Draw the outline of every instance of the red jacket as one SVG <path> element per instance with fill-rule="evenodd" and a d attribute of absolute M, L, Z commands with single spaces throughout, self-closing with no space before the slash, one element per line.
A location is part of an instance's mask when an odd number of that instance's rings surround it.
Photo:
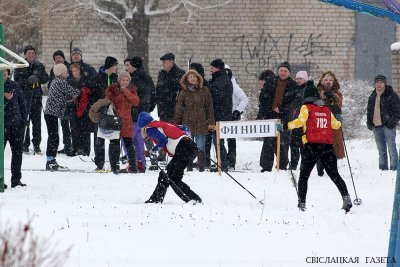
<path fill-rule="evenodd" d="M 119 116 L 122 120 L 122 126 L 120 134 L 121 137 L 127 137 L 132 138 L 133 134 L 132 107 L 137 107 L 139 104 L 139 99 L 137 93 L 137 87 L 130 85 L 130 87 L 121 90 L 118 84 L 112 84 L 105 90 L 106 97 L 112 101 L 115 107 L 115 111 L 117 116 Z"/>

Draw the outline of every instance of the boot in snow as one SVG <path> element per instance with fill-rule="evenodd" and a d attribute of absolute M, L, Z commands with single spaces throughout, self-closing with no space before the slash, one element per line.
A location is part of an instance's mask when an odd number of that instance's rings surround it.
<path fill-rule="evenodd" d="M 301 202 L 299 201 L 297 206 L 301 211 L 305 211 L 306 209 L 306 203 L 305 202 Z"/>
<path fill-rule="evenodd" d="M 342 209 L 343 209 L 347 212 L 349 212 L 352 207 L 352 203 L 351 199 L 349 195 L 344 196 L 342 197 L 343 201 L 343 204 Z"/>

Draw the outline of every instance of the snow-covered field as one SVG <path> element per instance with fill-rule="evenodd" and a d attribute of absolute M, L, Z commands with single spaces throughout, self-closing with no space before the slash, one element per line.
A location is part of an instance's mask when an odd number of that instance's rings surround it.
<path fill-rule="evenodd" d="M 372 262 L 378 257 L 386 257 L 387 253 L 396 171 L 378 171 L 378 153 L 373 139 L 350 141 L 346 142 L 358 195 L 363 201 L 362 206 L 355 206 L 348 215 L 340 210 L 342 203 L 339 192 L 327 176 L 318 177 L 315 169 L 310 178 L 306 213 L 297 209 L 297 197 L 288 172 L 260 173 L 258 163 L 262 142 L 238 140 L 238 167 L 251 162 L 252 172 L 236 172 L 230 173 L 259 199 L 264 199 L 265 208 L 226 175 L 219 176 L 214 173 L 200 173 L 196 171 L 185 174 L 184 179 L 203 200 L 203 204 L 193 206 L 182 202 L 171 189 L 167 193 L 164 204 L 143 204 L 151 194 L 156 184 L 158 172 L 148 171 L 144 174 L 124 174 L 66 173 L 38 171 L 23 171 L 23 182 L 28 183 L 28 187 L 11 189 L 0 195 L 0 222 L 16 224 L 33 217 L 32 228 L 41 238 L 49 238 L 56 243 L 59 250 L 73 246 L 66 266 L 161 266 L 165 267 L 192 266 L 240 267 L 249 266 L 338 266 L 339 264 L 312 264 L 313 257 L 351 257 L 360 263 L 343 265 L 358 266 L 386 266 Z M 82 162 L 78 157 L 70 158 L 60 154 L 57 159 L 60 164 L 75 169 L 94 170 L 95 164 L 88 162 Z M 44 169 L 46 160 L 44 155 L 24 155 L 22 169 Z M 346 182 L 352 199 L 355 195 L 346 159 L 339 160 L 339 171 Z M 5 181 L 10 186 L 10 150 L 8 145 L 5 152 Z M 44 122 L 42 148 L 45 152 L 47 136 Z"/>

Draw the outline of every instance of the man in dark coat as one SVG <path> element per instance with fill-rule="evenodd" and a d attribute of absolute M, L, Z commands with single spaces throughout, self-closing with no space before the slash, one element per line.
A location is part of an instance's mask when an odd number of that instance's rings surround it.
<path fill-rule="evenodd" d="M 209 82 L 209 88 L 213 101 L 214 113 L 215 121 L 228 121 L 232 120 L 232 104 L 233 86 L 231 80 L 228 75 L 225 69 L 225 64 L 222 59 L 217 59 L 213 60 L 210 64 L 210 70 L 213 78 Z M 221 162 L 221 166 L 224 171 L 227 171 L 228 167 L 227 153 L 226 149 L 224 145 L 224 140 L 220 139 Z M 213 140 L 216 148 L 216 133 L 213 134 Z"/>
<path fill-rule="evenodd" d="M 18 82 L 26 98 L 30 122 L 32 120 L 32 134 L 33 136 L 32 141 L 35 153 L 41 153 L 40 145 L 41 141 L 41 124 L 42 102 L 42 97 L 43 93 L 41 85 L 47 83 L 49 79 L 49 75 L 47 73 L 43 64 L 36 59 L 36 49 L 30 45 L 24 48 L 25 59 L 28 61 L 29 65 L 27 68 L 19 68 L 15 70 L 14 78 L 16 82 Z M 29 124 L 26 132 L 24 144 L 24 152 L 29 152 L 30 140 L 30 135 Z"/>
<path fill-rule="evenodd" d="M 296 99 L 297 85 L 295 81 L 290 76 L 291 69 L 288 62 L 282 62 L 278 68 L 278 76 L 273 77 L 266 80 L 259 96 L 259 112 L 257 118 L 263 120 L 276 119 L 280 119 L 282 124 L 286 125 L 293 117 L 292 111 L 293 103 Z M 276 137 L 265 137 L 260 158 L 260 165 L 262 168 L 261 172 L 267 171 L 271 173 L 274 160 L 274 152 L 276 152 Z M 280 153 L 280 170 L 286 170 L 288 163 L 288 151 L 290 136 L 290 132 L 286 129 L 284 129 L 281 134 Z"/>
<path fill-rule="evenodd" d="M 156 101 L 158 113 L 160 120 L 170 122 L 173 120 L 175 105 L 179 91 L 181 90 L 180 84 L 180 80 L 185 72 L 181 69 L 175 64 L 175 57 L 173 53 L 168 53 L 163 56 L 159 59 L 162 61 L 162 69 L 159 73 L 156 88 Z"/>
<path fill-rule="evenodd" d="M 181 91 L 180 80 L 185 72 L 175 64 L 175 57 L 173 53 L 168 53 L 159 58 L 162 62 L 162 70 L 159 72 L 157 81 L 156 90 L 156 100 L 158 115 L 161 121 L 170 122 L 173 120 L 175 106 L 180 89 Z M 165 151 L 160 150 L 157 159 L 160 161 L 165 161 L 166 157 Z M 152 111 L 152 108 L 149 110 Z"/>
<path fill-rule="evenodd" d="M 400 101 L 398 96 L 390 85 L 387 85 L 387 81 L 386 77 L 382 75 L 375 76 L 375 89 L 369 97 L 367 109 L 367 125 L 368 129 L 372 130 L 374 135 L 379 153 L 379 170 L 388 170 L 388 155 L 387 150 L 389 151 L 390 161 L 390 170 L 397 170 L 398 156 L 396 145 L 396 126 L 400 119 Z"/>
<path fill-rule="evenodd" d="M 25 122 L 27 115 L 26 99 L 22 92 L 18 83 L 11 81 L 9 78 L 10 70 L 4 70 L 4 145 L 9 142 L 12 154 L 11 163 L 11 187 L 13 188 L 17 186 L 27 186 L 20 181 L 22 176 L 21 171 L 23 148 L 23 139 L 25 126 Z"/>

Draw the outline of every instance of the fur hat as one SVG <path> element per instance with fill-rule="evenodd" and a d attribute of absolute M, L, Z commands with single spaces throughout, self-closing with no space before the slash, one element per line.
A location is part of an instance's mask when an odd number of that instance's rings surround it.
<path fill-rule="evenodd" d="M 108 69 L 116 65 L 118 65 L 118 60 L 116 58 L 109 56 L 107 56 L 105 60 L 105 64 L 104 65 L 105 69 Z"/>
<path fill-rule="evenodd" d="M 296 75 L 296 79 L 299 78 L 304 79 L 302 80 L 308 81 L 309 79 L 308 75 L 306 71 L 299 71 Z"/>
<path fill-rule="evenodd" d="M 124 77 L 128 77 L 129 79 L 129 81 L 131 81 L 131 77 L 129 73 L 126 71 L 121 71 L 118 75 L 118 82 L 120 82 L 120 80 Z"/>
<path fill-rule="evenodd" d="M 223 70 L 225 66 L 225 64 L 222 59 L 218 58 L 216 59 L 215 59 L 209 64 L 212 66 L 221 70 Z"/>
<path fill-rule="evenodd" d="M 314 98 L 321 99 L 320 93 L 319 92 L 315 85 L 313 80 L 308 80 L 306 83 L 306 87 L 305 87 L 303 95 L 304 99 L 309 98 Z"/>
<path fill-rule="evenodd" d="M 168 53 L 166 54 L 161 57 L 160 56 L 160 60 L 175 60 L 175 57 L 173 53 Z"/>
<path fill-rule="evenodd" d="M 25 47 L 24 50 L 24 56 L 26 54 L 28 50 L 32 50 L 35 51 L 36 54 L 36 52 L 35 48 L 31 45 L 29 45 Z"/>
<path fill-rule="evenodd" d="M 289 63 L 286 61 L 284 62 L 283 62 L 278 66 L 278 70 L 283 67 L 288 69 L 289 71 L 290 72 L 291 72 L 291 68 Z"/>
<path fill-rule="evenodd" d="M 130 64 L 134 67 L 138 69 L 141 69 L 143 64 L 142 61 L 142 59 L 140 57 L 136 56 L 130 59 Z"/>
<path fill-rule="evenodd" d="M 65 56 L 63 52 L 64 51 L 58 50 L 54 52 L 53 55 L 53 59 L 54 61 L 56 56 L 61 56 L 65 61 Z"/>
<path fill-rule="evenodd" d="M 154 120 L 149 113 L 143 111 L 143 112 L 140 113 L 138 119 L 137 124 L 138 122 L 138 127 L 141 128 L 145 127 L 146 126 L 151 122 Z"/>
<path fill-rule="evenodd" d="M 82 58 L 82 53 L 81 49 L 80 49 L 77 47 L 75 47 L 71 52 L 71 56 L 74 54 L 79 54 Z"/>
<path fill-rule="evenodd" d="M 63 63 L 59 63 L 57 64 L 53 67 L 53 71 L 55 76 L 59 76 L 64 73 L 68 71 L 66 66 Z"/>
<path fill-rule="evenodd" d="M 383 75 L 377 75 L 374 80 L 374 84 L 375 83 L 378 81 L 382 81 L 386 86 L 387 80 L 387 78 Z"/>
<path fill-rule="evenodd" d="M 196 75 L 199 81 L 199 88 L 202 88 L 204 84 L 204 80 L 202 76 L 194 69 L 189 69 L 182 77 L 180 81 L 182 88 L 187 89 L 188 87 L 187 76 L 192 73 L 192 74 Z"/>

